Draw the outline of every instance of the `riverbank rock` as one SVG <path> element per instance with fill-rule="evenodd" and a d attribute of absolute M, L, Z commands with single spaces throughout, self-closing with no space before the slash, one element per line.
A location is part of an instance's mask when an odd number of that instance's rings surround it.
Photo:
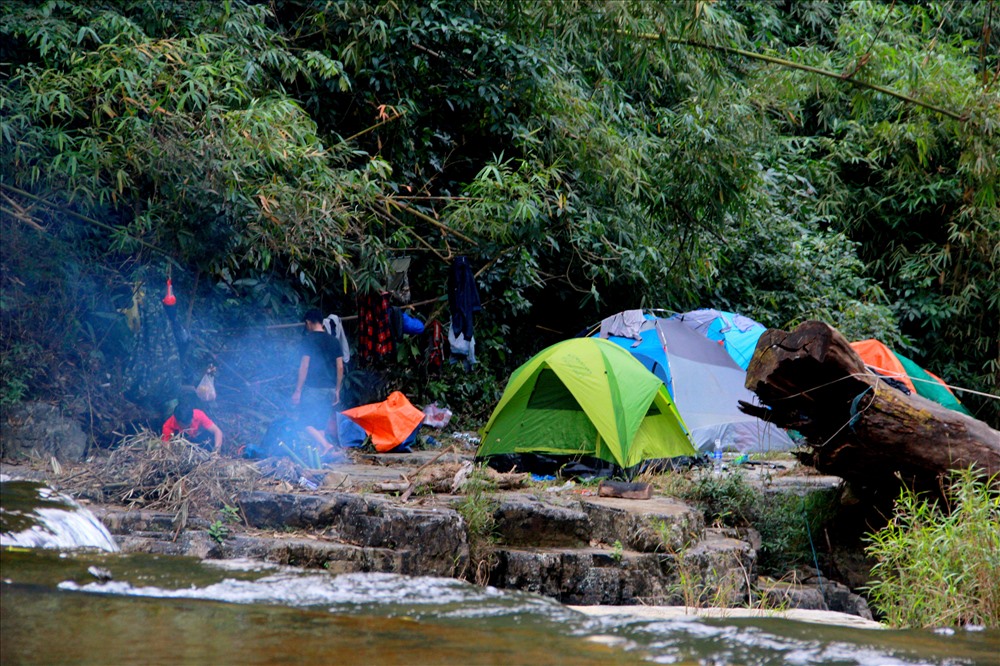
<path fill-rule="evenodd" d="M 704 518 L 701 512 L 677 499 L 659 496 L 643 501 L 606 497 L 586 497 L 581 502 L 581 506 L 590 518 L 592 538 L 610 545 L 621 543 L 624 548 L 641 552 L 678 552 L 697 540 L 704 530 Z"/>
<path fill-rule="evenodd" d="M 393 570 L 394 573 L 452 576 L 462 572 L 468 560 L 468 544 L 464 523 L 458 513 L 447 507 L 414 507 L 395 504 L 383 498 L 345 493 L 335 493 L 328 495 L 311 495 L 284 493 L 252 492 L 239 494 L 238 504 L 249 527 L 276 529 L 299 528 L 318 532 L 325 538 L 361 547 L 383 548 L 406 553 L 401 562 L 406 563 L 405 570 Z"/>
<path fill-rule="evenodd" d="M 0 457 L 13 460 L 28 458 L 42 458 L 47 459 L 51 456 L 62 462 L 78 462 L 85 459 L 88 447 L 88 439 L 77 421 L 64 415 L 58 407 L 46 403 L 34 402 L 18 403 L 4 411 L 2 427 L 3 435 L 0 439 Z"/>
<path fill-rule="evenodd" d="M 508 546 L 561 547 L 574 548 L 586 546 L 591 537 L 591 524 L 587 513 L 581 510 L 578 502 L 558 503 L 557 499 L 545 501 L 521 494 L 508 494 L 503 497 L 494 513 L 498 538 L 501 543 Z"/>
<path fill-rule="evenodd" d="M 495 491 L 485 498 L 494 522 L 489 571 L 477 570 L 492 586 L 535 592 L 574 605 L 616 605 L 763 606 L 843 611 L 870 618 L 865 600 L 829 580 L 811 580 L 804 570 L 789 584 L 757 579 L 757 559 L 760 537 L 754 530 L 707 528 L 701 511 L 676 498 L 654 496 L 646 501 L 597 496 L 595 488 L 568 485 L 513 492 Z M 244 558 L 326 570 L 332 573 L 379 572 L 412 575 L 463 576 L 470 570 L 469 527 L 459 510 L 469 510 L 465 496 L 433 494 L 403 498 L 365 492 L 385 480 L 411 478 L 413 471 L 389 456 L 383 466 L 354 464 L 336 467 L 336 482 L 305 493 L 279 487 L 241 492 L 233 499 L 242 520 L 236 525 L 220 513 L 221 531 L 210 516 L 189 516 L 181 526 L 173 513 L 97 506 L 94 511 L 116 536 L 124 551 L 220 558 Z M 411 464 L 426 464 L 422 457 L 413 455 Z"/>
<path fill-rule="evenodd" d="M 762 581 L 759 590 L 768 605 L 777 608 L 783 607 L 825 611 L 834 611 L 872 620 L 873 616 L 865 599 L 859 595 L 855 594 L 845 585 L 829 580 L 824 577 L 813 577 L 804 581 L 797 582 L 775 581 Z"/>

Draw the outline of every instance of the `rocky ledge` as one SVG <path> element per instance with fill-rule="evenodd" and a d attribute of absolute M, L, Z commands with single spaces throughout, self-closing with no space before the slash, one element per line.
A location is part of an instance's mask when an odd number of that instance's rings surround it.
<path fill-rule="evenodd" d="M 364 491 L 379 480 L 406 478 L 427 456 L 394 457 L 390 463 L 346 465 L 328 473 L 325 485 L 313 492 L 242 492 L 236 499 L 242 523 L 223 528 L 193 517 L 179 530 L 174 515 L 104 506 L 91 507 L 117 539 L 123 551 L 196 556 L 202 558 L 249 558 L 304 567 L 324 568 L 334 573 L 374 572 L 478 578 L 496 587 L 536 592 L 573 605 L 741 606 L 842 611 L 867 619 L 872 617 L 863 599 L 842 585 L 820 578 L 783 584 L 757 577 L 756 534 L 706 527 L 702 513 L 677 499 L 657 495 L 645 501 L 597 496 L 593 488 L 557 488 L 493 493 L 489 500 L 495 527 L 485 556 L 457 507 L 464 496 L 437 494 L 414 496 L 408 500 Z"/>

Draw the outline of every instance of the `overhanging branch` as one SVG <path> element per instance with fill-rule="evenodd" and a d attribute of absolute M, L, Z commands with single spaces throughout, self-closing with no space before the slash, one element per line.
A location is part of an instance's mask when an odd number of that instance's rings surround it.
<path fill-rule="evenodd" d="M 5 183 L 0 183 L 0 187 L 20 196 L 27 198 L 39 204 L 110 232 L 121 232 L 122 229 L 81 214 L 66 207 Z M 133 241 L 163 256 L 173 265 L 180 266 L 168 252 L 142 239 L 129 235 Z"/>
<path fill-rule="evenodd" d="M 847 75 L 816 67 L 776 57 L 732 47 L 705 43 L 693 40 L 667 37 L 652 33 L 635 35 L 643 38 L 709 50 L 736 55 L 750 59 L 767 62 L 791 69 L 795 69 L 843 81 L 859 87 L 870 89 L 914 105 L 919 106 L 962 122 L 967 120 L 967 114 L 960 114 L 876 84 L 853 78 L 853 74 Z"/>
<path fill-rule="evenodd" d="M 436 227 L 443 232 L 456 237 L 474 246 L 479 246 L 476 241 L 427 215 L 391 197 L 379 197 L 387 206 L 392 206 L 398 209 L 412 214 L 424 221 Z"/>

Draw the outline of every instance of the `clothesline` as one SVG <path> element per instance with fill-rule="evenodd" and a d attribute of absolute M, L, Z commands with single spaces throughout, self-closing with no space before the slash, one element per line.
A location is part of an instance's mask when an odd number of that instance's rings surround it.
<path fill-rule="evenodd" d="M 276 324 L 263 326 L 249 326 L 218 329 L 197 329 L 201 332 L 216 333 L 258 329 L 265 330 L 276 330 L 294 328 L 303 326 L 304 322 L 295 322 L 293 323 Z M 407 309 L 439 302 L 441 299 L 440 297 L 412 303 L 400 307 Z M 340 317 L 341 322 L 358 320 L 358 315 L 348 315 Z"/>
<path fill-rule="evenodd" d="M 915 382 L 922 382 L 936 386 L 943 385 L 950 389 L 958 391 L 965 392 L 993 399 L 1000 400 L 1000 395 L 996 395 L 967 388 L 960 387 L 948 384 L 943 381 L 939 383 L 935 381 L 887 371 L 881 368 L 876 368 L 880 375 L 894 379 L 900 379 L 905 378 Z"/>

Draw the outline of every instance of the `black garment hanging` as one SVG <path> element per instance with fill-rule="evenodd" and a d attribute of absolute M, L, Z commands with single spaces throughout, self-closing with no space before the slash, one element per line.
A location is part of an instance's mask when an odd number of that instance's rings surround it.
<path fill-rule="evenodd" d="M 452 318 L 452 329 L 455 334 L 464 336 L 465 340 L 473 340 L 473 314 L 481 310 L 481 305 L 473 272 L 467 258 L 463 256 L 458 256 L 450 267 L 448 290 L 449 302 Z"/>

